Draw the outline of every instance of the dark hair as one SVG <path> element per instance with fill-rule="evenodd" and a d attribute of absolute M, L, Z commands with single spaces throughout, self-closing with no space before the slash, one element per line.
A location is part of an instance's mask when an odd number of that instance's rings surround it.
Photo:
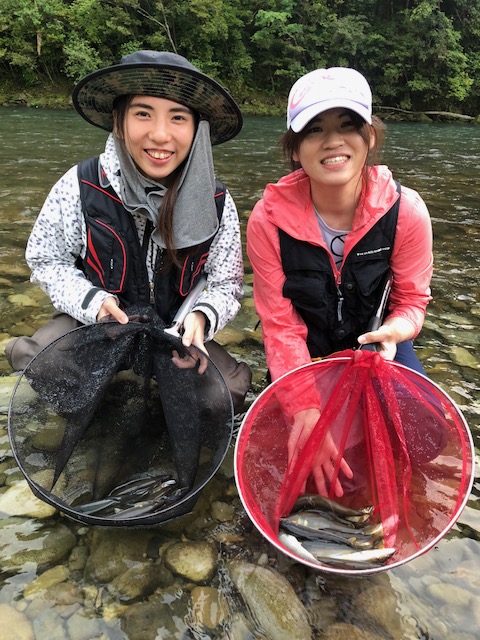
<path fill-rule="evenodd" d="M 180 266 L 181 262 L 181 257 L 185 252 L 185 250 L 179 251 L 173 247 L 173 223 L 174 209 L 178 195 L 178 185 L 181 179 L 182 171 L 187 159 L 185 159 L 183 163 L 173 172 L 159 210 L 159 216 L 158 229 L 165 243 L 167 255 L 162 265 L 163 272 L 168 269 L 173 265 Z M 124 142 L 124 129 L 126 113 L 130 104 L 135 96 L 133 95 L 122 95 L 115 99 L 113 106 L 114 118 L 114 131 L 119 138 Z M 195 121 L 195 131 L 197 130 L 199 119 L 199 114 L 194 110 L 189 107 L 192 111 Z"/>
<path fill-rule="evenodd" d="M 375 143 L 372 149 L 370 150 L 366 160 L 366 166 L 378 164 L 379 158 L 379 154 L 385 138 L 385 125 L 377 116 L 373 116 L 371 126 L 359 115 L 351 110 L 347 110 L 357 130 L 369 148 L 373 128 L 375 139 Z M 300 132 L 296 133 L 290 128 L 280 139 L 279 144 L 283 151 L 284 156 L 289 163 L 292 170 L 300 169 L 300 163 L 293 160 L 293 155 L 297 153 L 303 141 L 308 133 L 308 124 Z"/>

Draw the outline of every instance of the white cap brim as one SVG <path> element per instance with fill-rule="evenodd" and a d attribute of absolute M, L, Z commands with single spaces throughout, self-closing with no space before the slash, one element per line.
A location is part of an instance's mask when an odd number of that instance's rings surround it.
<path fill-rule="evenodd" d="M 290 126 L 295 133 L 299 133 L 313 118 L 327 110 L 335 108 L 345 108 L 355 112 L 363 118 L 368 124 L 372 124 L 372 119 L 370 110 L 366 107 L 358 102 L 346 100 L 324 100 L 311 105 L 303 110 L 291 121 Z"/>

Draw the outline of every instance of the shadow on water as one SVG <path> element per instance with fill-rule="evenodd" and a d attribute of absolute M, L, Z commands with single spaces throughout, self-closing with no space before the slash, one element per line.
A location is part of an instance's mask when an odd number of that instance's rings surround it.
<path fill-rule="evenodd" d="M 21 475 L 13 460 L 6 433 L 8 401 L 14 382 L 4 358 L 0 365 L 0 617 L 18 629 L 21 638 L 204 638 L 227 639 L 307 637 L 299 635 L 304 615 L 315 637 L 475 639 L 480 623 L 480 549 L 479 480 L 477 476 L 470 500 L 458 523 L 434 550 L 402 567 L 371 578 L 345 578 L 316 573 L 281 556 L 256 533 L 241 506 L 234 484 L 231 453 L 207 488 L 192 515 L 155 530 L 121 532 L 77 525 L 57 513 L 13 510 L 10 503 L 25 504 Z M 433 300 L 416 347 L 427 372 L 460 406 L 471 428 L 478 453 L 480 433 L 480 371 L 479 346 L 480 288 L 478 281 L 480 230 L 479 144 L 480 129 L 464 125 L 395 123 L 389 126 L 384 159 L 402 183 L 420 191 L 432 215 L 435 239 L 435 270 L 432 284 Z M 0 121 L 2 152 L 0 159 L 0 341 L 3 347 L 11 336 L 30 334 L 50 317 L 51 308 L 44 294 L 31 284 L 23 255 L 26 239 L 49 188 L 72 164 L 101 150 L 106 136 L 69 111 L 2 109 Z M 218 174 L 233 194 L 241 220 L 243 239 L 249 214 L 267 182 L 275 181 L 286 170 L 277 143 L 285 125 L 279 118 L 248 118 L 239 137 L 213 150 Z M 265 386 L 265 361 L 252 298 L 252 270 L 245 256 L 246 286 L 241 313 L 217 336 L 233 354 L 246 361 L 255 372 L 250 402 Z M 182 569 L 176 551 L 188 549 L 197 566 L 214 552 L 205 575 L 193 574 L 192 566 Z M 285 609 L 296 623 L 296 631 L 283 627 Z M 251 566 L 262 568 L 250 574 Z"/>

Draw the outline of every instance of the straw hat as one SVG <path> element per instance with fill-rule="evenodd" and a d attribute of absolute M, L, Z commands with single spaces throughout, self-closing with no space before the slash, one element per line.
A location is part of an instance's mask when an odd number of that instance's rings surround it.
<path fill-rule="evenodd" d="M 112 111 L 114 99 L 124 94 L 137 95 L 147 95 L 169 99 L 194 109 L 210 123 L 211 140 L 213 145 L 225 142 L 236 136 L 242 128 L 243 119 L 239 108 L 227 91 L 218 83 L 203 73 L 182 56 L 169 52 L 162 52 L 143 50 L 124 56 L 118 64 L 93 72 L 82 79 L 75 87 L 72 96 L 74 107 L 87 122 L 111 132 L 113 125 Z"/>

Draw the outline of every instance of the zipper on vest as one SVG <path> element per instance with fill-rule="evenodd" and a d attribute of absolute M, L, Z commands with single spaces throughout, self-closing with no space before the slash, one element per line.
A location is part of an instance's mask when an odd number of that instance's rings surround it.
<path fill-rule="evenodd" d="M 153 306 L 155 302 L 155 278 L 156 266 L 153 260 L 153 250 L 154 248 L 152 244 L 150 258 L 151 262 L 152 280 L 148 277 L 149 295 L 149 303 Z M 148 249 L 153 229 L 153 224 L 149 219 L 146 222 L 142 244 L 142 252 L 145 261 L 148 253 Z M 148 268 L 147 271 L 148 274 Z"/>
<path fill-rule="evenodd" d="M 342 315 L 344 299 L 342 292 L 339 285 L 339 284 L 338 280 L 336 283 L 337 297 L 337 318 L 340 323 L 343 323 L 343 315 Z"/>

